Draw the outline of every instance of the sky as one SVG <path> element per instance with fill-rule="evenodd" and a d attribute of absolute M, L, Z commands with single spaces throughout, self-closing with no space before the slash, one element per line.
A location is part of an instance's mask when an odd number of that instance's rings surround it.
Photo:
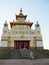
<path fill-rule="evenodd" d="M 20 8 L 24 9 L 23 10 L 23 13 L 28 15 L 27 18 L 27 20 L 29 20 L 34 23 L 32 26 L 32 30 L 34 27 L 34 25 L 38 19 L 39 25 L 40 23 L 41 32 L 43 39 L 43 45 L 45 49 L 49 49 L 49 0 L 0 0 L 0 38 L 1 38 L 1 36 L 3 32 L 3 25 L 6 19 L 9 25 L 10 28 L 10 23 L 8 22 L 11 22 L 14 18 L 15 20 L 15 15 L 19 13 Z M 0 39 L 0 40 L 1 40 L 1 39 Z"/>

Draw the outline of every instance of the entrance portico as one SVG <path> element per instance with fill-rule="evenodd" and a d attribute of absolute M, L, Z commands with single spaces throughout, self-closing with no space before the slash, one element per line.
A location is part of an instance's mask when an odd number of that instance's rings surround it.
<path fill-rule="evenodd" d="M 14 48 L 17 49 L 27 48 L 28 50 L 30 47 L 30 41 L 28 40 L 14 40 Z"/>

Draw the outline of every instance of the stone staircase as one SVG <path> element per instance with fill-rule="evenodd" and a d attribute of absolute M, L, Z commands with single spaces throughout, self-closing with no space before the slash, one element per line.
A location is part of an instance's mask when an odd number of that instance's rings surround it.
<path fill-rule="evenodd" d="M 30 54 L 29 50 L 27 51 L 28 50 L 24 50 L 22 49 L 21 51 L 17 49 L 11 49 L 10 54 L 10 55 L 9 59 L 20 59 L 24 58 L 25 59 L 29 59 L 29 54 Z M 34 57 L 37 59 L 49 58 L 47 56 L 43 55 L 40 51 L 40 50 L 35 49 L 31 49 L 34 54 Z"/>
<path fill-rule="evenodd" d="M 23 48 L 21 51 L 17 49 L 11 49 L 10 54 L 9 60 L 10 59 L 20 59 L 25 58 L 23 59 L 29 58 L 29 50 L 25 49 L 27 50 L 23 50 Z"/>
<path fill-rule="evenodd" d="M 43 55 L 40 51 L 40 50 L 35 49 L 31 50 L 33 51 L 36 58 L 39 59 L 47 58 L 47 56 Z"/>
<path fill-rule="evenodd" d="M 21 57 L 20 50 L 14 49 L 12 49 L 10 55 L 10 59 L 21 59 Z"/>

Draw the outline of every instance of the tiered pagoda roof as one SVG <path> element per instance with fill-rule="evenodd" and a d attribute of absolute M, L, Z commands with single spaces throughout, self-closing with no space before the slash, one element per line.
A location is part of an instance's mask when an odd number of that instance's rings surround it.
<path fill-rule="evenodd" d="M 33 23 L 29 21 L 29 22 L 26 22 L 25 20 L 26 20 L 27 15 L 25 15 L 22 13 L 22 8 L 20 8 L 20 13 L 18 15 L 16 15 L 16 21 L 10 22 L 10 24 L 12 29 L 12 25 L 30 25 L 30 28 L 32 26 Z M 22 19 L 24 19 L 24 21 L 21 21 Z M 20 19 L 20 20 L 19 19 Z M 19 21 L 18 21 L 19 20 Z"/>

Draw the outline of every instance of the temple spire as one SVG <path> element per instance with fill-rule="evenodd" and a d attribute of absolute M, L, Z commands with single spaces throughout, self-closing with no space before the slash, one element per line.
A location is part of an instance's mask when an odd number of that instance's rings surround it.
<path fill-rule="evenodd" d="M 20 8 L 20 13 L 22 13 L 22 8 Z"/>
<path fill-rule="evenodd" d="M 20 11 L 19 15 L 22 16 L 23 16 L 22 9 L 23 8 L 20 8 Z"/>
<path fill-rule="evenodd" d="M 39 27 L 40 26 L 38 22 L 38 21 L 37 19 L 35 26 L 35 27 Z"/>
<path fill-rule="evenodd" d="M 22 8 L 20 8 L 20 11 L 18 15 L 16 15 L 16 20 L 24 18 L 23 19 L 25 20 L 27 16 L 28 15 L 24 15 L 22 11 Z"/>
<path fill-rule="evenodd" d="M 7 20 L 5 20 L 4 26 L 7 27 L 8 25 Z"/>

